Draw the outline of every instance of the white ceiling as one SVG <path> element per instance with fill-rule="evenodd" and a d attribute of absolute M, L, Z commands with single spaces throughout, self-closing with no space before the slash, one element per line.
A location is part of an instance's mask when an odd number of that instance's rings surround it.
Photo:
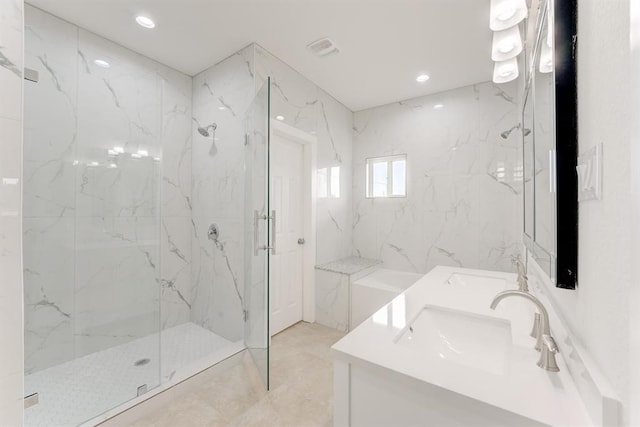
<path fill-rule="evenodd" d="M 491 79 L 493 63 L 490 58 L 489 0 L 28 0 L 31 4 L 187 74 L 195 75 L 251 43 L 256 42 L 321 87 L 353 111 L 459 87 Z M 305 47 L 308 43 L 324 37 L 330 37 L 340 48 L 340 53 L 321 58 L 314 57 Z M 153 18 L 157 25 L 152 31 L 135 24 L 134 17 L 141 13 Z M 414 78 L 424 71 L 432 78 L 427 83 L 417 84 Z"/>

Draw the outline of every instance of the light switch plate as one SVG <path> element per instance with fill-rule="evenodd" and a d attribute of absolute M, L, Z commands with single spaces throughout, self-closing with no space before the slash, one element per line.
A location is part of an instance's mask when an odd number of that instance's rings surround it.
<path fill-rule="evenodd" d="M 602 197 L 602 161 L 603 145 L 600 144 L 585 152 L 578 157 L 577 167 L 578 181 L 578 200 L 582 202 L 590 200 L 600 200 Z"/>

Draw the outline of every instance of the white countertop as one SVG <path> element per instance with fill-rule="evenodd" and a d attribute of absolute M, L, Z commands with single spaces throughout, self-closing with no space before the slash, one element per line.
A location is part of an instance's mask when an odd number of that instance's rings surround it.
<path fill-rule="evenodd" d="M 461 294 L 445 284 L 454 273 L 500 278 L 508 280 L 507 289 L 517 289 L 515 274 L 440 266 L 433 269 L 402 294 L 331 347 L 334 357 L 352 363 L 365 362 L 466 396 L 543 423 L 556 426 L 585 426 L 592 425 L 561 354 L 556 355 L 560 372 L 548 372 L 536 366 L 540 353 L 534 350 L 535 339 L 529 336 L 533 319 L 534 305 L 521 298 L 505 298 L 494 311 L 489 306 L 496 291 L 475 290 Z M 418 352 L 395 344 L 396 339 L 408 322 L 414 319 L 426 305 L 435 305 L 511 321 L 512 340 L 510 368 L 506 374 L 495 374 L 444 360 L 431 360 L 427 364 Z"/>

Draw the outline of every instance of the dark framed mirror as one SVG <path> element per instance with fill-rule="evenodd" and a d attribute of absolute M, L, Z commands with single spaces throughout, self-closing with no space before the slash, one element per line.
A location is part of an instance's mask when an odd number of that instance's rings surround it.
<path fill-rule="evenodd" d="M 556 1 L 552 0 L 533 0 L 529 24 L 528 47 L 522 115 L 524 183 L 524 240 L 528 251 L 559 288 L 575 289 L 577 285 L 578 239 L 578 195 L 576 166 L 578 152 L 576 55 L 577 47 L 577 0 Z"/>

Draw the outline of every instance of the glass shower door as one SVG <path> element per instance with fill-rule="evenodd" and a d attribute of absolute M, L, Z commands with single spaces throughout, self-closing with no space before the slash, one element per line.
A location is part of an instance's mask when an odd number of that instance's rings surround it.
<path fill-rule="evenodd" d="M 269 134 L 270 80 L 268 79 L 257 93 L 246 114 L 245 121 L 245 246 L 245 283 L 244 287 L 245 303 L 245 344 L 250 353 L 267 388 L 269 388 L 269 271 L 269 256 L 275 242 L 271 240 L 270 226 L 274 223 L 269 204 Z"/>

